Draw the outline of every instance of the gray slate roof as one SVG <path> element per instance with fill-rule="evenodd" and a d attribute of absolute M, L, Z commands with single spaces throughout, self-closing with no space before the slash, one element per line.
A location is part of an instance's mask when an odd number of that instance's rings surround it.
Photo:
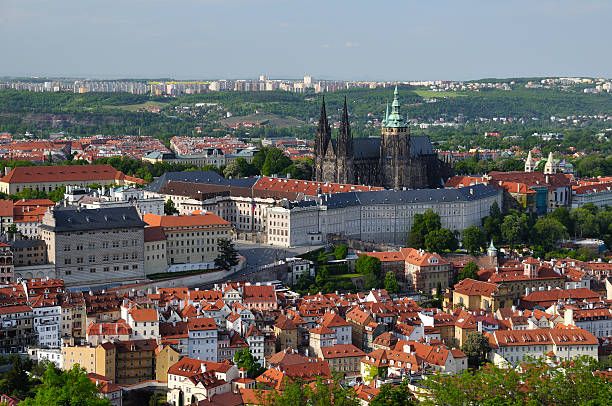
<path fill-rule="evenodd" d="M 352 192 L 340 193 L 329 195 L 323 203 L 327 205 L 328 209 L 333 209 L 361 205 L 407 204 L 410 203 L 430 203 L 434 202 L 439 203 L 477 200 L 487 197 L 494 196 L 500 192 L 496 189 L 490 186 L 481 184 L 460 188 L 434 189 L 394 190 Z"/>
<path fill-rule="evenodd" d="M 259 178 L 255 177 L 236 179 L 225 179 L 215 171 L 187 171 L 183 172 L 167 172 L 149 184 L 146 189 L 150 191 L 158 193 L 169 181 L 175 181 L 197 183 L 219 185 L 252 188 Z"/>
<path fill-rule="evenodd" d="M 39 227 L 55 232 L 78 231 L 83 231 L 101 229 L 126 228 L 137 227 L 143 228 L 146 224 L 141 220 L 135 207 L 131 206 L 129 207 L 117 207 L 93 209 L 78 209 L 73 207 L 57 208 L 53 209 L 53 215 L 56 221 L 55 227 L 51 227 L 43 224 Z"/>

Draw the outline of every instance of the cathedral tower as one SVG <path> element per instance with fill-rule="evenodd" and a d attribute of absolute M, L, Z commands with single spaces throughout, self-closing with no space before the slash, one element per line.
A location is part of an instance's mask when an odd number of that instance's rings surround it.
<path fill-rule="evenodd" d="M 313 167 L 313 180 L 318 181 L 325 181 L 323 174 L 323 166 L 325 155 L 331 140 L 331 129 L 327 117 L 324 96 L 323 97 L 315 144 L 315 159 Z"/>
<path fill-rule="evenodd" d="M 346 98 L 345 96 L 341 122 L 336 143 L 337 165 L 337 182 L 350 184 L 354 183 L 354 172 L 353 165 L 354 151 L 353 140 L 350 128 Z"/>
<path fill-rule="evenodd" d="M 410 130 L 405 120 L 400 114 L 399 94 L 396 86 L 394 93 L 394 99 L 391 106 L 391 114 L 388 108 L 382 124 L 382 137 L 380 147 L 380 166 L 382 170 L 383 180 L 383 186 L 390 188 L 399 189 L 406 186 L 411 187 L 412 183 L 411 176 L 416 175 L 410 173 Z"/>

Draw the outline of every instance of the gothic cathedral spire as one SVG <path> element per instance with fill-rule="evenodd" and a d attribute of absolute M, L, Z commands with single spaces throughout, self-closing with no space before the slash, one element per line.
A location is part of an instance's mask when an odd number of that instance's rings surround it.
<path fill-rule="evenodd" d="M 315 143 L 315 161 L 313 167 L 313 179 L 317 181 L 323 180 L 323 166 L 324 158 L 331 140 L 331 131 L 326 112 L 324 95 L 321 106 L 321 111 Z"/>
<path fill-rule="evenodd" d="M 351 158 L 353 157 L 353 140 L 350 129 L 350 124 L 348 114 L 347 103 L 346 96 L 345 96 L 342 116 L 339 130 L 338 139 L 338 154 Z"/>

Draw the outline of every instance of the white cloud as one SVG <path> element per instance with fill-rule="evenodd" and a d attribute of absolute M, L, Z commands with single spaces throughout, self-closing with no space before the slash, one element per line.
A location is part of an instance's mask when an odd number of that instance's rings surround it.
<path fill-rule="evenodd" d="M 360 45 L 359 43 L 347 41 L 345 44 L 345 47 L 350 48 L 359 47 Z"/>

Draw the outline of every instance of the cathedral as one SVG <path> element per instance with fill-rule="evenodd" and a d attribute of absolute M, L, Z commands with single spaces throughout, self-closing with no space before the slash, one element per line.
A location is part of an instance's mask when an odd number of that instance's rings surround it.
<path fill-rule="evenodd" d="M 313 169 L 313 180 L 318 181 L 351 184 L 363 184 L 373 186 L 380 186 L 391 189 L 401 189 L 434 188 L 443 186 L 445 180 L 453 175 L 452 167 L 439 159 L 431 144 L 428 136 L 411 136 L 407 122 L 400 114 L 399 94 L 396 87 L 390 113 L 388 106 L 382 125 L 381 137 L 352 139 L 346 101 L 346 97 L 337 138 L 332 139 L 330 128 L 323 99 L 315 144 L 315 155 Z"/>

